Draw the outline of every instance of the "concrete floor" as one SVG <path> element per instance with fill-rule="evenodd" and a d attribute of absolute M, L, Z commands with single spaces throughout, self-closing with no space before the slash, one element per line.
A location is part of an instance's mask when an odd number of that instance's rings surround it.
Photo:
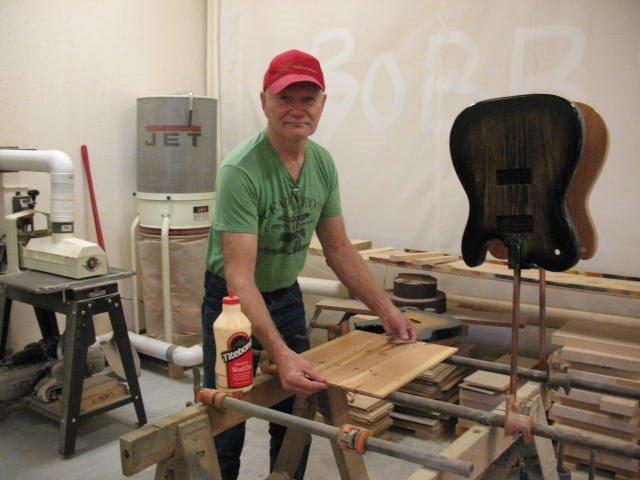
<path fill-rule="evenodd" d="M 58 455 L 58 428 L 56 424 L 26 409 L 19 409 L 7 415 L 0 423 L 0 480 L 38 480 L 96 478 L 103 480 L 122 479 L 118 437 L 135 427 L 136 418 L 132 404 L 96 417 L 86 420 L 80 424 L 75 456 L 66 460 Z M 143 362 L 143 371 L 140 381 L 149 421 L 162 418 L 181 409 L 192 397 L 192 377 L 190 372 L 182 380 L 170 380 L 157 362 Z M 253 418 L 247 425 L 247 438 L 243 452 L 240 476 L 242 480 L 264 479 L 268 473 L 268 442 L 267 423 Z M 364 457 L 371 480 L 385 480 L 404 479 L 419 468 L 415 465 L 374 453 L 369 453 Z M 317 437 L 313 441 L 305 480 L 339 479 L 328 440 Z M 395 442 L 436 452 L 446 447 L 447 441 L 431 442 L 404 435 L 402 430 L 393 430 Z M 139 479 L 153 479 L 155 468 L 150 468 L 130 478 Z M 588 478 L 585 472 L 579 472 L 571 478 L 575 480 Z M 515 474 L 508 478 L 518 478 Z"/>

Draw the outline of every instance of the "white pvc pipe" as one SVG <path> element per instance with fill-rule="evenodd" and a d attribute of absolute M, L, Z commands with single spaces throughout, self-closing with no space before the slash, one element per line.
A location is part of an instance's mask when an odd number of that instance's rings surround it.
<path fill-rule="evenodd" d="M 56 150 L 32 150 L 0 149 L 0 171 L 37 171 L 50 173 L 51 179 L 51 221 L 55 223 L 72 223 L 74 219 L 73 194 L 73 162 L 66 153 Z"/>
<path fill-rule="evenodd" d="M 140 220 L 138 215 L 136 216 L 130 228 L 130 249 L 132 269 L 137 275 L 132 278 L 133 298 L 134 328 L 134 331 L 137 335 L 140 331 L 140 324 L 138 290 L 137 263 L 137 251 L 136 247 L 137 243 L 137 229 Z"/>
<path fill-rule="evenodd" d="M 336 280 L 329 280 L 306 277 L 298 277 L 298 282 L 302 292 L 313 295 L 324 296 L 339 298 L 351 298 L 349 291 L 342 283 Z"/>
<path fill-rule="evenodd" d="M 170 273 L 169 233 L 170 221 L 169 215 L 164 215 L 161 232 L 161 259 L 162 281 L 163 302 L 164 324 L 164 329 L 165 341 L 172 342 L 173 338 L 172 311 Z"/>
<path fill-rule="evenodd" d="M 132 332 L 128 332 L 129 339 L 131 344 L 137 351 L 149 356 L 170 362 L 181 367 L 190 367 L 200 365 L 203 357 L 201 344 L 188 347 L 177 346 L 169 343 Z M 111 340 L 114 333 L 110 332 L 96 337 L 97 342 L 102 343 Z"/>
<path fill-rule="evenodd" d="M 192 367 L 203 363 L 203 352 L 200 344 L 188 348 L 186 347 L 178 346 L 165 341 L 138 334 L 137 332 L 128 332 L 131 344 L 138 351 L 146 355 L 173 363 L 182 367 Z M 348 291 L 339 281 L 327 280 L 304 277 L 298 277 L 298 281 L 300 285 L 301 289 L 304 293 L 325 296 L 333 296 L 341 298 L 350 298 Z M 109 341 L 112 337 L 112 332 L 96 337 L 98 342 Z M 134 302 L 136 301 L 135 290 L 134 288 Z"/>

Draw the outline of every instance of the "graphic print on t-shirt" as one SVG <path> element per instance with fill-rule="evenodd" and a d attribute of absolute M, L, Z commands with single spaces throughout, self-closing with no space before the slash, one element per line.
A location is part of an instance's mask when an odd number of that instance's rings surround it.
<path fill-rule="evenodd" d="M 312 231 L 315 227 L 317 220 L 317 211 L 321 206 L 320 200 L 301 196 L 300 189 L 294 189 L 290 196 L 282 199 L 269 205 L 264 213 L 259 215 L 260 231 L 265 235 L 261 235 L 258 249 L 259 253 L 268 254 L 284 254 L 291 255 L 306 249 L 310 241 Z M 306 231 L 310 227 L 311 232 Z"/>

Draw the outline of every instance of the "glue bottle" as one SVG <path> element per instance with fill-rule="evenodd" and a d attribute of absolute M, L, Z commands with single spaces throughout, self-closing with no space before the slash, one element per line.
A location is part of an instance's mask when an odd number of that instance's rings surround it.
<path fill-rule="evenodd" d="M 213 330 L 216 346 L 216 361 L 215 366 L 216 388 L 225 392 L 247 392 L 252 389 L 253 377 L 253 353 L 251 335 L 251 323 L 241 310 L 239 297 L 235 296 L 231 290 L 228 296 L 224 297 L 222 311 L 213 324 Z"/>

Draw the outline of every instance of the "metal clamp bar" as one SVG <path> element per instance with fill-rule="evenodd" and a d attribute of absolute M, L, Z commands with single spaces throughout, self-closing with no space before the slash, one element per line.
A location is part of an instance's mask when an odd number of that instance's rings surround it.
<path fill-rule="evenodd" d="M 570 373 L 555 372 L 550 378 L 548 372 L 518 367 L 517 372 L 519 377 L 536 382 L 545 383 L 552 389 L 565 388 L 578 388 L 600 393 L 605 393 L 633 399 L 640 400 L 640 389 L 636 388 L 619 385 L 607 384 L 599 382 L 588 381 L 572 377 Z M 460 366 L 474 368 L 491 372 L 510 375 L 510 366 L 493 362 L 454 355 L 445 360 L 444 363 Z"/>
<path fill-rule="evenodd" d="M 532 434 L 545 438 L 579 444 L 599 451 L 603 450 L 623 456 L 640 460 L 640 446 L 624 441 L 593 436 L 582 430 L 561 426 L 551 426 L 534 423 L 531 428 Z M 449 403 L 403 393 L 396 392 L 386 397 L 386 400 L 428 412 L 439 412 L 475 421 L 483 425 L 504 428 L 505 424 L 505 416 L 491 412 L 482 411 Z"/>
<path fill-rule="evenodd" d="M 470 476 L 474 468 L 472 462 L 446 458 L 441 455 L 426 452 L 405 446 L 400 446 L 378 438 L 368 437 L 364 445 L 366 449 L 429 467 L 435 469 L 452 473 L 466 477 Z M 274 410 L 237 399 L 227 395 L 222 398 L 221 403 L 223 407 L 237 411 L 246 415 L 255 417 L 289 427 L 300 429 L 331 440 L 335 440 L 340 432 L 339 428 Z M 204 389 L 199 392 L 204 392 L 209 389 Z"/>

